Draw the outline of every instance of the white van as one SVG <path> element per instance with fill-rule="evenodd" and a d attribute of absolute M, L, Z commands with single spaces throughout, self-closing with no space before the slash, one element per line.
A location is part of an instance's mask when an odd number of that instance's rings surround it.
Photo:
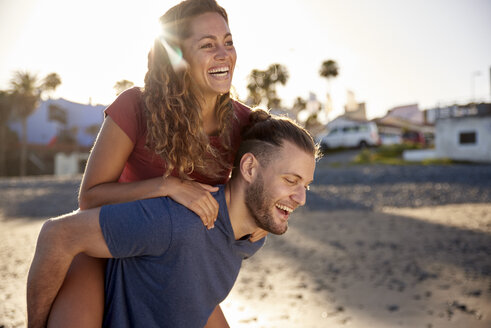
<path fill-rule="evenodd" d="M 374 122 L 367 122 L 365 123 L 355 123 L 347 125 L 342 125 L 334 127 L 326 134 L 320 137 L 320 145 L 322 149 L 337 148 L 343 147 L 347 148 L 351 148 L 355 147 L 364 148 L 371 146 L 376 146 L 380 145 L 380 139 L 377 127 Z"/>

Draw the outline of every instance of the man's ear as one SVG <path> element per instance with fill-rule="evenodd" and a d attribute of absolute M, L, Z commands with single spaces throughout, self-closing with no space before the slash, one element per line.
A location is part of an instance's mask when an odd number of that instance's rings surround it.
<path fill-rule="evenodd" d="M 257 174 L 259 163 L 256 157 L 251 153 L 245 153 L 242 157 L 240 161 L 240 171 L 242 176 L 244 180 L 250 183 L 250 182 L 254 181 L 255 178 Z"/>

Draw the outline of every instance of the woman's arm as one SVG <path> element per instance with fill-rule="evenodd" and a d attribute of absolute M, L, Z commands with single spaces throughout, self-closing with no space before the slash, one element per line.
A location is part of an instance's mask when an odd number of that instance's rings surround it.
<path fill-rule="evenodd" d="M 173 177 L 158 177 L 140 181 L 125 183 L 119 183 L 118 181 L 125 164 L 135 145 L 122 129 L 108 116 L 104 121 L 100 132 L 90 155 L 80 188 L 79 199 L 79 205 L 81 209 L 93 208 L 101 205 L 127 202 L 142 199 L 164 196 L 168 196 L 198 214 L 206 225 L 211 229 L 218 213 L 218 204 L 209 192 L 218 190 L 217 188 L 191 181 L 186 181 Z"/>
<path fill-rule="evenodd" d="M 161 196 L 161 189 L 164 182 L 162 178 L 155 178 L 143 181 L 121 184 L 118 181 L 127 160 L 133 150 L 134 144 L 124 132 L 109 116 L 104 121 L 99 134 L 90 155 L 82 181 L 79 194 L 79 205 L 81 209 L 92 208 L 106 204 L 126 202 L 146 198 Z"/>

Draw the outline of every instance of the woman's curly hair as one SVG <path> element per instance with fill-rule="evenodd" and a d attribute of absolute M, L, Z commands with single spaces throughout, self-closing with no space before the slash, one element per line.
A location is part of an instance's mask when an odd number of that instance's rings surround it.
<path fill-rule="evenodd" d="M 167 162 L 166 177 L 176 168 L 181 178 L 188 178 L 193 171 L 204 173 L 210 177 L 218 177 L 222 171 L 231 169 L 231 164 L 226 162 L 223 154 L 219 154 L 218 150 L 211 145 L 208 137 L 204 131 L 202 113 L 199 103 L 201 93 L 194 83 L 184 64 L 176 62 L 176 57 L 182 56 L 182 42 L 190 36 L 190 21 L 198 15 L 209 12 L 215 12 L 221 15 L 228 24 L 227 12 L 213 0 L 186 0 L 168 10 L 160 19 L 160 23 L 163 29 L 162 35 L 156 39 L 148 57 L 148 70 L 145 77 L 145 86 L 143 90 L 143 99 L 147 121 L 147 146 Z M 235 117 L 229 92 L 217 97 L 215 112 L 219 126 L 219 133 L 225 152 L 230 151 L 230 143 L 231 123 Z"/>

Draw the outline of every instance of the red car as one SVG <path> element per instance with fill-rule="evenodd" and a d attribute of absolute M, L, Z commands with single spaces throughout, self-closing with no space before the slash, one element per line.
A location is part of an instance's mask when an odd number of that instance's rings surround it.
<path fill-rule="evenodd" d="M 423 146 L 426 145 L 426 141 L 423 133 L 422 132 L 412 131 L 408 131 L 404 133 L 403 132 L 402 138 L 403 142 L 407 142 L 417 144 L 419 144 Z"/>

